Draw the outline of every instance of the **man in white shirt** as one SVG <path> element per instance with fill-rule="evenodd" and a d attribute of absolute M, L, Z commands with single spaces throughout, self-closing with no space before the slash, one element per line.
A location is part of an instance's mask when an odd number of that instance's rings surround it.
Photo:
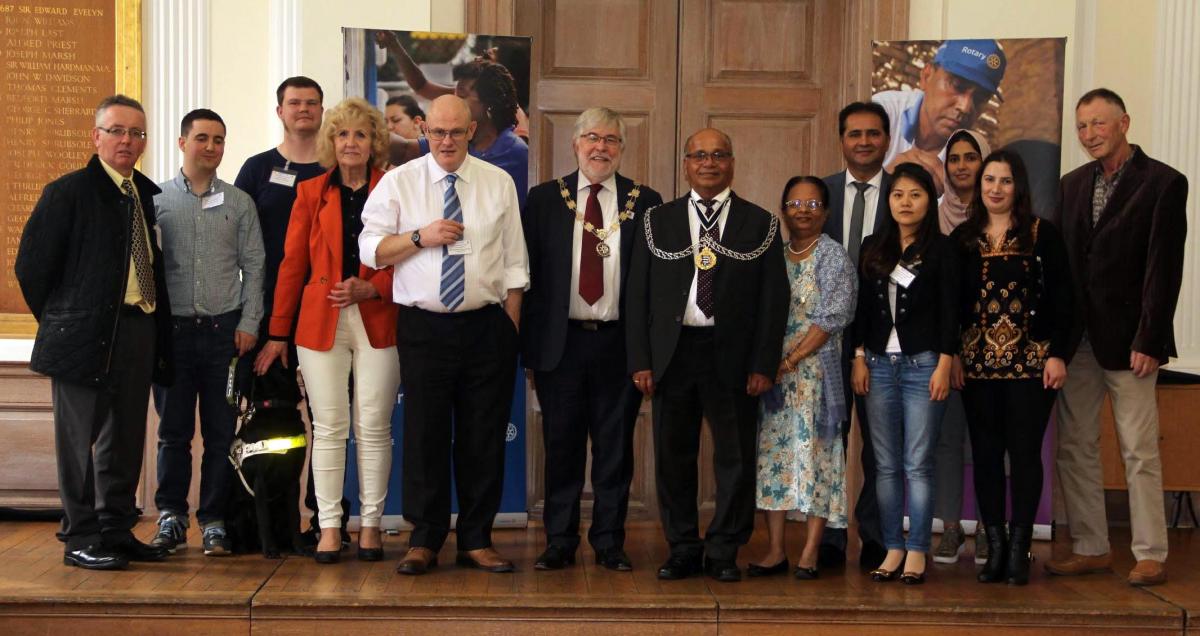
<path fill-rule="evenodd" d="M 624 147 L 625 125 L 619 114 L 607 108 L 589 108 L 577 118 L 572 142 L 579 170 L 531 189 L 523 216 L 532 283 L 522 305 L 522 363 L 532 372 L 541 409 L 545 454 L 545 507 L 543 517 L 548 546 L 535 562 L 536 569 L 555 570 L 574 563 L 579 542 L 580 496 L 584 486 L 590 437 L 591 443 L 592 522 L 587 535 L 599 565 L 618 572 L 633 569 L 624 548 L 624 526 L 633 471 L 633 433 L 642 396 L 631 383 L 627 371 L 622 307 L 636 228 L 645 210 L 663 203 L 658 193 L 617 173 Z"/>
<path fill-rule="evenodd" d="M 459 565 L 495 572 L 512 572 L 514 565 L 491 548 L 491 527 L 501 502 L 505 439 L 515 377 L 521 299 L 530 279 L 515 184 L 503 170 L 467 155 L 467 145 L 476 129 L 464 100 L 448 94 L 433 101 L 424 130 L 433 145 L 431 153 L 387 173 L 369 197 L 362 215 L 364 226 L 359 242 L 363 263 L 374 269 L 394 265 L 393 298 L 399 304 L 398 349 L 405 386 L 403 449 L 403 515 L 414 525 L 409 549 L 397 568 L 401 574 L 423 574 L 437 563 L 437 554 L 449 533 L 451 465 L 452 457 L 459 510 L 456 529 Z"/>

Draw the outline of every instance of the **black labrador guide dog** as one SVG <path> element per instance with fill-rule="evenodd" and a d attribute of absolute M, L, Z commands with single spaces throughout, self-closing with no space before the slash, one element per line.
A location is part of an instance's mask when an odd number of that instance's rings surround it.
<path fill-rule="evenodd" d="M 306 429 L 299 410 L 301 395 L 296 383 L 276 361 L 263 377 L 252 373 L 252 356 L 246 356 L 231 368 L 226 395 L 239 411 L 239 426 L 229 456 L 236 472 L 226 526 L 235 553 L 261 552 L 265 558 L 280 558 L 282 550 L 297 554 L 310 554 L 312 546 L 300 532 L 300 484 L 306 456 Z"/>

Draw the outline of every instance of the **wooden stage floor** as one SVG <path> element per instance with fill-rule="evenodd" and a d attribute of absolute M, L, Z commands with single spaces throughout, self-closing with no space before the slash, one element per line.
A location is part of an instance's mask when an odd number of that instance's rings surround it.
<path fill-rule="evenodd" d="M 1185 632 L 1200 608 L 1200 534 L 1188 529 L 1170 532 L 1169 584 L 1138 590 L 1123 582 L 1130 565 L 1127 530 L 1114 529 L 1115 573 L 1073 578 L 1047 577 L 1040 567 L 1050 554 L 1049 543 L 1037 543 L 1033 580 L 1027 588 L 977 584 L 969 547 L 959 565 L 934 565 L 926 586 L 872 583 L 853 563 L 843 569 L 823 571 L 818 581 L 803 582 L 787 577 L 723 584 L 700 578 L 663 583 L 654 574 L 666 551 L 659 527 L 651 523 L 630 524 L 627 548 L 635 564 L 634 573 L 614 573 L 594 565 L 590 548 L 582 547 L 578 566 L 557 572 L 536 572 L 531 565 L 545 543 L 540 527 L 495 532 L 496 547 L 517 562 L 518 572 L 502 576 L 453 567 L 454 535 L 441 553 L 443 565 L 424 577 L 404 577 L 393 571 L 407 537 L 386 537 L 387 561 L 376 563 L 347 562 L 320 567 L 310 559 L 265 560 L 259 556 L 204 558 L 193 529 L 190 547 L 163 563 L 139 564 L 125 572 L 89 572 L 61 565 L 62 546 L 54 538 L 54 522 L 0 522 L 0 636 L 23 634 L 66 634 L 81 628 L 89 634 L 188 633 L 325 634 L 465 633 L 480 634 L 568 633 L 605 634 L 654 633 L 764 634 L 771 633 L 1002 633 Z M 789 555 L 798 556 L 804 525 L 789 524 Z M 761 527 L 740 562 L 760 553 L 766 541 Z M 148 541 L 155 527 L 148 520 L 139 525 L 137 534 Z"/>

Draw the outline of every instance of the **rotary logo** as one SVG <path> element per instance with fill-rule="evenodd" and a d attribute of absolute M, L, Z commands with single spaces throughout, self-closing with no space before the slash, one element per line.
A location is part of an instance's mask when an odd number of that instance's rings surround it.
<path fill-rule="evenodd" d="M 517 439 L 518 434 L 518 430 L 516 426 L 511 422 L 507 424 L 506 435 L 506 442 L 512 442 Z"/>
<path fill-rule="evenodd" d="M 987 65 L 990 69 L 995 70 L 999 68 L 1001 64 L 1001 60 L 998 54 L 993 53 L 993 54 L 988 55 L 985 61 Z"/>

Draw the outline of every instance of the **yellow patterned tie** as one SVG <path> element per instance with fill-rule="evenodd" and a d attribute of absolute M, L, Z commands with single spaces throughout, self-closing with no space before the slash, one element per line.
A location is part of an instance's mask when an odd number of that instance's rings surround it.
<path fill-rule="evenodd" d="M 155 303 L 155 291 L 154 276 L 150 256 L 150 250 L 146 235 L 147 233 L 143 222 L 144 214 L 140 201 L 135 194 L 131 180 L 125 179 L 122 183 L 121 188 L 125 195 L 133 199 L 135 213 L 130 216 L 130 230 L 132 238 L 131 254 L 136 273 L 136 277 L 140 294 L 146 302 L 152 305 Z"/>

